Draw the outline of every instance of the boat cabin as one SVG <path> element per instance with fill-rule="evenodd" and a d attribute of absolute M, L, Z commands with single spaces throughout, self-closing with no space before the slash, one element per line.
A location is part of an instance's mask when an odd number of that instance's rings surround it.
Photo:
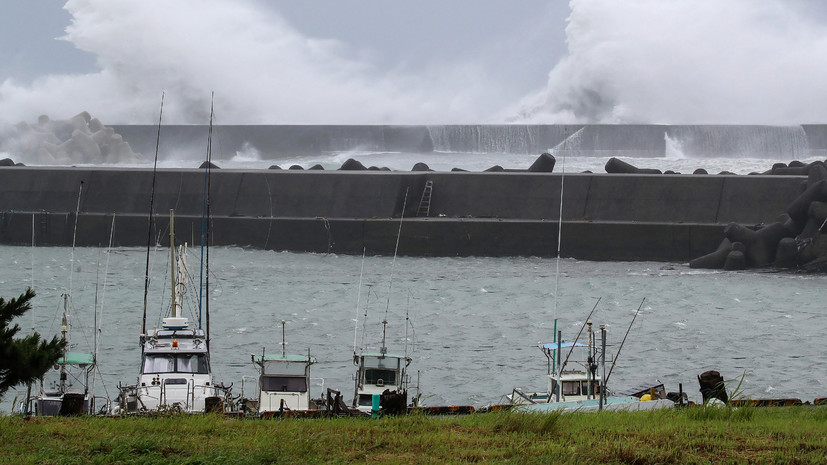
<path fill-rule="evenodd" d="M 381 395 L 386 390 L 395 391 L 399 393 L 405 393 L 407 385 L 406 369 L 412 360 L 407 356 L 377 353 L 354 354 L 354 362 L 357 366 L 355 393 L 352 407 L 369 413 L 372 409 L 373 396 L 377 394 Z"/>
<path fill-rule="evenodd" d="M 253 356 L 253 362 L 260 368 L 258 413 L 290 410 L 299 411 L 314 410 L 310 395 L 310 366 L 316 363 L 316 359 L 310 356 L 308 351 L 308 355 L 289 355 L 291 354 Z"/>
<path fill-rule="evenodd" d="M 88 386 L 95 367 L 95 360 L 92 354 L 73 352 L 68 352 L 56 362 L 54 369 L 41 379 L 41 387 L 39 395 L 35 396 L 34 414 L 40 416 L 75 415 L 91 413 L 94 408 L 91 404 L 91 400 Z"/>
<path fill-rule="evenodd" d="M 601 380 L 600 375 L 596 374 L 590 379 L 589 374 L 583 371 L 564 371 L 560 377 L 560 382 L 562 386 L 560 401 L 574 401 L 592 399 L 599 397 Z M 555 399 L 556 398 L 557 380 L 555 375 L 549 374 L 549 391 Z"/>
<path fill-rule="evenodd" d="M 144 410 L 156 410 L 160 408 L 178 408 L 186 412 L 203 412 L 206 408 L 206 398 L 220 396 L 218 388 L 214 386 L 210 370 L 209 354 L 207 348 L 205 332 L 200 329 L 187 329 L 185 318 L 166 318 L 162 329 L 154 331 L 144 342 L 144 350 L 141 371 L 136 389 L 137 398 L 135 407 Z M 167 320 L 183 320 L 183 322 Z"/>
<path fill-rule="evenodd" d="M 584 370 L 564 370 L 559 374 L 554 369 L 559 362 L 560 355 L 556 353 L 558 349 L 577 349 L 590 348 L 587 344 L 560 342 L 562 343 L 541 344 L 540 348 L 548 359 L 547 392 L 541 392 L 529 393 L 519 388 L 514 388 L 511 394 L 506 396 L 510 403 L 519 405 L 541 403 L 551 403 L 558 402 L 558 386 L 562 387 L 559 391 L 559 402 L 581 401 L 599 398 L 600 394 L 601 376 L 597 372 L 595 362 L 581 361 L 570 361 L 569 363 L 576 366 L 580 365 Z M 596 371 L 591 374 L 586 370 L 591 365 Z"/>

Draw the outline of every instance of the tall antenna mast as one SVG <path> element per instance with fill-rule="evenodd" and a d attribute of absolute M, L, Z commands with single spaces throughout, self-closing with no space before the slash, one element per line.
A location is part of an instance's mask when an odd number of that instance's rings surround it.
<path fill-rule="evenodd" d="M 402 227 L 406 208 L 409 187 L 406 187 L 405 196 L 403 202 L 403 207 L 401 212 L 399 225 L 392 265 L 388 291 L 385 316 L 382 322 L 383 326 L 383 331 L 382 344 L 379 352 L 384 355 L 387 351 L 386 344 L 386 336 L 387 318 L 389 309 L 389 305 L 394 274 L 395 264 L 398 253 Z"/>
<path fill-rule="evenodd" d="M 178 308 L 179 303 L 176 294 L 176 271 L 175 248 L 174 225 L 174 210 L 170 209 L 169 213 L 170 231 L 170 279 L 171 289 L 172 315 L 173 319 L 179 317 Z"/>
<path fill-rule="evenodd" d="M 363 278 L 364 265 L 365 259 L 366 247 L 363 246 L 363 251 L 361 263 L 360 274 L 357 294 L 356 311 L 356 315 L 354 327 L 354 346 L 353 350 L 355 356 L 356 353 L 357 342 L 358 334 L 358 325 L 359 307 L 361 296 L 361 289 Z"/>
<path fill-rule="evenodd" d="M 155 151 L 149 212 L 147 240 L 145 279 L 145 284 L 143 305 L 142 328 L 141 334 L 142 340 L 142 356 L 143 354 L 143 338 L 146 334 L 146 322 L 147 310 L 148 292 L 150 279 L 149 274 L 149 265 L 153 225 L 153 213 L 155 189 L 157 167 L 160 139 L 164 100 L 164 93 L 162 92 Z"/>

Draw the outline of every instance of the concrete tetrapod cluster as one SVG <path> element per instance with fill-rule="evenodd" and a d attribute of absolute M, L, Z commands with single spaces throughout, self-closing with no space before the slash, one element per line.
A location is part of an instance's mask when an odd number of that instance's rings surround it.
<path fill-rule="evenodd" d="M 98 164 L 103 163 L 132 163 L 142 160 L 141 156 L 132 151 L 128 143 L 110 127 L 106 127 L 96 118 L 92 118 L 90 114 L 84 111 L 66 120 L 52 120 L 46 115 L 39 116 L 37 124 L 30 124 L 24 121 L 10 127 L 0 128 L 0 151 L 15 153 L 28 163 L 46 165 L 80 163 Z"/>
<path fill-rule="evenodd" d="M 485 170 L 487 172 L 521 171 L 536 172 L 553 172 L 556 161 L 554 157 L 548 153 L 542 153 L 527 170 L 523 170 L 505 169 L 498 165 L 496 165 Z M 362 170 L 375 171 L 391 171 L 386 167 L 378 167 L 374 166 L 366 167 L 359 161 L 351 158 L 345 161 L 338 170 L 345 171 L 358 171 Z M 418 162 L 412 167 L 411 171 L 418 172 L 433 171 L 426 163 Z M 312 170 L 324 169 L 321 165 L 315 165 L 307 169 Z M 303 168 L 298 165 L 293 165 L 288 169 L 295 170 L 302 170 Z M 278 170 L 283 168 L 277 165 L 273 165 L 268 168 Z M 465 170 L 458 168 L 453 168 L 452 171 L 456 172 Z"/>
<path fill-rule="evenodd" d="M 804 174 L 805 167 L 808 178 L 803 191 L 773 223 L 751 227 L 733 223 L 726 226 L 723 240 L 716 251 L 692 260 L 689 265 L 693 268 L 736 270 L 754 267 L 772 266 L 785 269 L 801 268 L 814 271 L 827 269 L 827 171 L 823 162 L 816 162 L 809 165 L 791 168 L 799 169 L 793 173 L 790 167 L 774 167 L 773 170 L 782 171 L 774 174 Z"/>

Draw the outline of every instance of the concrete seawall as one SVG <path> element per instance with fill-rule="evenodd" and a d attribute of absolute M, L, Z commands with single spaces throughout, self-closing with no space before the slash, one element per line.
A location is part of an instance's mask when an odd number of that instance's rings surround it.
<path fill-rule="evenodd" d="M 546 173 L 515 173 L 234 170 L 214 170 L 210 179 L 211 191 L 212 244 L 281 250 L 359 254 L 393 254 L 401 212 L 406 205 L 399 250 L 402 255 L 555 256 L 562 175 Z M 562 255 L 584 259 L 686 261 L 715 249 L 720 242 L 726 223 L 735 222 L 750 225 L 773 221 L 801 191 L 802 176 L 735 176 L 566 174 L 563 206 Z M 82 185 L 77 240 L 79 246 L 108 245 L 113 214 L 115 218 L 114 241 L 115 246 L 145 246 L 147 238 L 152 171 L 147 169 L 46 168 L 0 167 L 0 241 L 9 244 L 31 244 L 33 222 L 35 242 L 40 245 L 70 245 L 79 192 Z M 191 169 L 159 170 L 156 182 L 154 238 L 164 244 L 170 208 L 176 211 L 176 233 L 196 246 L 200 241 L 204 171 Z M 429 215 L 417 215 L 426 180 L 433 183 Z"/>

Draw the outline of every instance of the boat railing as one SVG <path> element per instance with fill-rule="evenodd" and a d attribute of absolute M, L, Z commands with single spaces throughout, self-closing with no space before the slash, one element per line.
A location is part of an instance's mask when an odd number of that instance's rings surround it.
<path fill-rule="evenodd" d="M 96 407 L 98 414 L 105 414 L 111 410 L 111 401 L 109 397 L 103 396 L 92 396 L 91 403 L 90 412 L 95 411 Z M 98 404 L 99 399 L 101 407 L 97 408 Z"/>
<path fill-rule="evenodd" d="M 160 385 L 159 406 L 173 407 L 178 406 L 188 412 L 194 404 L 195 392 L 194 380 L 190 379 L 186 381 L 186 391 L 183 406 L 177 401 L 170 405 L 169 402 L 167 390 L 167 380 L 164 380 Z M 178 385 L 177 383 L 172 385 Z"/>
<path fill-rule="evenodd" d="M 324 378 L 310 378 L 311 385 L 314 381 L 318 383 L 314 384 L 321 387 L 321 394 L 323 397 L 325 392 L 324 388 L 325 382 Z M 310 395 L 310 391 L 308 388 L 308 392 Z"/>
<path fill-rule="evenodd" d="M 518 388 L 514 388 L 512 392 L 512 402 L 513 404 L 514 395 L 516 395 L 524 399 L 531 404 L 536 404 L 537 402 L 532 399 L 521 390 L 523 389 Z"/>
<path fill-rule="evenodd" d="M 195 391 L 196 387 L 194 379 L 187 379 L 187 397 L 185 410 L 189 411 L 194 408 L 195 400 Z"/>
<path fill-rule="evenodd" d="M 240 399 L 247 399 L 252 397 L 248 395 L 246 391 L 245 392 L 245 387 L 248 382 L 255 382 L 256 388 L 254 392 L 254 397 L 258 397 L 259 393 L 258 384 L 258 377 L 244 375 L 241 379 L 241 390 Z"/>

